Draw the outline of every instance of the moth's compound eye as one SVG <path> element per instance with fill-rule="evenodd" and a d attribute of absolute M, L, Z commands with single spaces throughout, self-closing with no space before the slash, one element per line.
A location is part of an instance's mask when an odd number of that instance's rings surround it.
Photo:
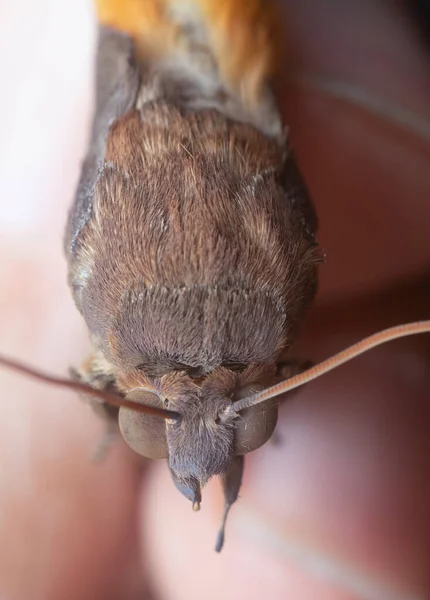
<path fill-rule="evenodd" d="M 119 411 L 119 426 L 123 437 L 127 444 L 137 453 L 147 458 L 156 459 L 168 458 L 168 449 L 166 435 L 166 421 L 162 418 L 134 411 L 132 409 L 121 407 Z M 126 399 L 145 405 L 163 408 L 163 402 L 157 395 L 142 389 L 134 389 L 126 395 Z"/>
<path fill-rule="evenodd" d="M 276 427 L 278 416 L 278 405 L 275 398 L 266 402 L 247 408 L 240 412 L 236 421 L 235 438 L 235 451 L 237 455 L 242 455 L 248 453 L 257 449 L 266 443 L 272 435 Z M 244 398 L 256 392 L 260 389 L 247 387 L 240 391 L 236 399 Z"/>

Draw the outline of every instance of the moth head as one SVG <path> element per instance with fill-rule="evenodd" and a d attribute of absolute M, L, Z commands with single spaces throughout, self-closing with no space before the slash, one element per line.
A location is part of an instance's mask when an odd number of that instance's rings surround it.
<path fill-rule="evenodd" d="M 214 476 L 225 472 L 235 452 L 235 416 L 225 410 L 230 402 L 228 398 L 216 394 L 192 381 L 186 374 L 179 373 L 164 377 L 159 390 L 134 389 L 126 395 L 126 399 L 148 406 L 153 406 L 176 413 L 178 417 L 164 419 L 123 407 L 119 412 L 119 425 L 123 438 L 132 449 L 147 458 L 168 458 L 170 468 L 177 488 L 196 506 L 200 503 L 202 487 Z"/>
<path fill-rule="evenodd" d="M 124 440 L 134 451 L 148 458 L 167 458 L 174 482 L 177 488 L 197 509 L 200 505 L 202 487 L 213 477 L 227 473 L 234 457 L 255 450 L 267 442 L 273 433 L 277 420 L 278 410 L 277 405 L 270 401 L 238 411 L 233 410 L 233 403 L 263 389 L 263 386 L 245 386 L 237 392 L 226 385 L 224 372 L 224 381 L 211 378 L 202 385 L 197 385 L 187 375 L 176 374 L 167 379 L 160 393 L 141 388 L 134 389 L 126 395 L 126 399 L 144 405 L 171 411 L 177 414 L 177 418 L 162 418 L 136 411 L 131 408 L 121 407 L 119 413 L 119 425 Z"/>

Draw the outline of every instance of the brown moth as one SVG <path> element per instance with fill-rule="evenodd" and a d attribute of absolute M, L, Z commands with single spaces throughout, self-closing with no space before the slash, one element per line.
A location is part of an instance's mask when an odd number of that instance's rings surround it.
<path fill-rule="evenodd" d="M 238 496 L 245 454 L 258 448 L 271 437 L 277 421 L 277 402 L 232 413 L 231 403 L 283 380 L 302 367 L 287 355 L 317 290 L 317 268 L 323 257 L 315 237 L 318 220 L 296 164 L 264 69 L 251 87 L 247 84 L 248 68 L 236 86 L 223 77 L 220 54 L 205 32 L 206 23 L 197 11 L 199 2 L 176 13 L 174 7 L 148 2 L 165 11 L 161 20 L 174 23 L 178 39 L 163 53 L 149 52 L 145 44 L 114 27 L 100 25 L 97 59 L 97 99 L 91 140 L 74 204 L 70 212 L 65 243 L 73 297 L 90 331 L 93 353 L 75 375 L 82 381 L 100 389 L 112 389 L 134 402 L 174 411 L 178 419 L 142 414 L 124 407 L 108 413 L 118 421 L 123 438 L 138 453 L 149 458 L 167 458 L 175 485 L 198 509 L 203 486 L 216 474 L 223 480 L 227 509 Z M 110 4 L 119 20 L 127 9 L 114 2 L 100 2 L 100 13 Z"/>

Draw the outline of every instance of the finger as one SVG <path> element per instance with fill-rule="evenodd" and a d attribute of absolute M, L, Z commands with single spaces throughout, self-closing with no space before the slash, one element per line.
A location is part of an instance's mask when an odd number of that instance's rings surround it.
<path fill-rule="evenodd" d="M 319 214 L 321 243 L 327 253 L 327 263 L 321 270 L 321 301 L 350 296 L 365 290 L 379 289 L 394 281 L 412 277 L 428 269 L 430 254 L 426 224 L 429 220 L 430 174 L 428 168 L 430 156 L 430 52 L 407 8 L 408 3 L 392 3 L 355 0 L 347 3 L 332 0 L 296 2 L 283 0 L 288 42 L 284 98 L 286 121 L 290 125 L 293 145 Z"/>
<path fill-rule="evenodd" d="M 382 347 L 305 388 L 284 406 L 280 422 L 281 447 L 266 446 L 248 457 L 245 478 L 240 500 L 231 512 L 225 547 L 219 557 L 212 550 L 222 510 L 222 498 L 216 482 L 205 490 L 201 513 L 194 515 L 187 502 L 176 494 L 164 468 L 156 469 L 142 499 L 145 549 L 155 583 L 163 598 L 191 599 L 204 595 L 208 598 L 274 598 L 371 600 L 376 599 L 399 600 L 426 598 L 429 593 L 430 520 L 428 510 L 430 499 L 430 445 L 428 434 L 430 423 L 428 352 L 428 340 L 417 338 Z M 381 312 L 368 314 L 367 323 L 354 328 L 348 308 L 339 337 L 321 330 L 321 337 L 311 339 L 314 357 L 318 348 L 324 355 L 356 339 L 381 320 Z M 325 324 L 341 321 L 341 312 L 339 308 L 325 315 Z"/>
<path fill-rule="evenodd" d="M 22 0 L 3 7 L 0 29 L 7 50 L 0 55 L 0 63 L 7 93 L 1 95 L 0 106 L 5 123 L 0 141 L 0 186 L 2 198 L 0 216 L 0 310 L 1 351 L 57 374 L 65 374 L 68 366 L 80 364 L 87 350 L 85 332 L 78 313 L 72 303 L 67 284 L 61 237 L 85 142 L 90 105 L 84 95 L 86 73 L 82 65 L 91 65 L 90 15 L 84 2 L 64 3 L 46 2 L 42 11 L 34 11 L 33 3 Z M 103 426 L 75 396 L 45 387 L 0 370 L 2 405 L 0 428 L 1 482 L 0 489 L 0 598 L 44 600 L 63 598 L 70 600 L 132 598 L 142 580 L 142 571 L 137 569 L 137 543 L 135 530 L 137 471 L 124 447 L 114 447 L 104 464 L 93 464 L 91 458 L 103 434 Z"/>

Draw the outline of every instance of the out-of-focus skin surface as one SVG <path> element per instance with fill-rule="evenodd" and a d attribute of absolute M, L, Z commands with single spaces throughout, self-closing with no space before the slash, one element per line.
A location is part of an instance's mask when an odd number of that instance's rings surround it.
<path fill-rule="evenodd" d="M 216 481 L 205 490 L 201 513 L 193 514 L 188 503 L 176 492 L 164 462 L 153 464 L 142 474 L 132 454 L 119 442 L 101 466 L 89 460 L 103 433 L 102 424 L 75 397 L 0 371 L 2 412 L 0 423 L 0 597 L 9 600 L 108 600 L 141 598 L 149 580 L 158 599 L 289 598 L 296 600 L 424 600 L 430 597 L 430 341 L 425 335 L 378 349 L 307 387 L 284 406 L 279 428 L 281 445 L 264 447 L 249 458 L 241 499 L 231 512 L 225 548 L 220 556 L 212 552 L 223 501 Z M 321 269 L 321 292 L 302 341 L 302 354 L 317 360 L 382 327 L 430 315 L 430 284 L 413 284 L 413 279 L 429 282 L 430 248 L 430 52 L 401 3 L 364 0 L 287 0 L 283 3 L 289 33 L 287 71 L 295 74 L 284 87 L 283 102 L 299 160 L 317 205 L 328 263 Z M 60 374 L 83 358 L 88 346 L 84 327 L 68 293 L 61 242 L 66 213 L 75 188 L 89 129 L 92 97 L 93 16 L 88 1 L 3 0 L 0 9 L 0 54 L 2 131 L 0 138 L 0 351 Z"/>

